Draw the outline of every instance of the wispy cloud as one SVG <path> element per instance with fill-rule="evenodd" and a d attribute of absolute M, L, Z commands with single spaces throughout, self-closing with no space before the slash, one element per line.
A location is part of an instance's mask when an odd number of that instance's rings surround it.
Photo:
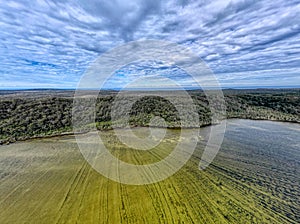
<path fill-rule="evenodd" d="M 1 2 L 0 11 L 0 75 L 1 79 L 0 88 L 25 87 L 75 87 L 81 76 L 92 61 L 103 52 L 127 42 L 142 39 L 156 39 L 172 41 L 187 46 L 206 62 L 216 74 L 221 84 L 225 86 L 253 85 L 257 86 L 264 82 L 275 87 L 281 85 L 284 79 L 284 85 L 294 85 L 299 82 L 300 54 L 300 1 L 272 0 L 257 1 L 253 0 L 224 0 L 208 1 L 200 0 L 196 1 L 188 0 L 175 1 L 145 0 L 133 0 L 129 1 L 115 0 L 108 1 L 100 0 L 77 0 L 73 1 L 47 0 L 9 0 Z M 146 75 L 151 74 L 151 69 L 139 68 L 137 74 Z M 180 75 L 173 69 L 169 69 L 174 75 Z M 167 72 L 166 68 L 160 68 L 163 72 Z M 121 77 L 111 78 L 116 81 Z"/>

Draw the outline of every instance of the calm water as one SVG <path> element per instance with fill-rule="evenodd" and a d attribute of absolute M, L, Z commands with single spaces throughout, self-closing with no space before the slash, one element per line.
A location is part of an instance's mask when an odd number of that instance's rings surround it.
<path fill-rule="evenodd" d="M 127 185 L 121 185 L 107 179 L 97 173 L 85 163 L 73 136 L 66 136 L 32 140 L 9 145 L 0 146 L 0 223 L 53 223 L 58 217 L 65 221 L 72 219 L 72 223 L 85 223 L 86 217 L 106 220 L 108 213 L 112 223 L 120 223 L 120 208 L 124 208 L 129 217 L 141 217 L 148 221 L 155 219 L 157 224 L 161 216 L 157 216 L 157 210 L 169 215 L 170 221 L 175 217 L 184 220 L 189 220 L 194 216 L 194 223 L 216 223 L 228 220 L 232 223 L 300 223 L 300 210 L 299 206 L 300 192 L 299 188 L 300 182 L 300 124 L 265 121 L 237 120 L 229 120 L 223 144 L 214 160 L 206 170 L 200 171 L 198 166 L 203 150 L 204 140 L 200 142 L 194 154 L 182 169 L 171 177 L 157 184 L 138 187 Z M 121 148 L 115 151 L 130 159 L 132 155 L 126 154 Z M 211 127 L 201 128 L 201 136 L 209 131 Z M 171 137 L 178 135 L 178 131 L 169 129 Z M 205 217 L 200 214 L 209 214 L 210 222 L 204 222 Z M 182 205 L 186 206 L 183 213 L 177 209 Z M 133 158 L 137 159 L 140 153 L 134 152 Z M 112 208 L 106 202 L 114 201 Z M 163 200 L 156 202 L 156 197 Z M 169 144 L 176 144 L 175 140 Z M 143 128 L 135 130 L 146 130 Z M 222 214 L 227 214 L 225 218 Z"/>
<path fill-rule="evenodd" d="M 236 119 L 238 120 L 229 120 L 225 135 L 224 146 L 225 148 L 228 147 L 228 144 L 232 144 L 232 148 L 236 146 L 241 148 L 241 152 L 269 155 L 269 159 L 278 159 L 278 162 L 282 162 L 282 165 L 289 163 L 294 163 L 299 165 L 300 161 L 300 124 L 278 122 L 268 121 L 259 121 Z"/>

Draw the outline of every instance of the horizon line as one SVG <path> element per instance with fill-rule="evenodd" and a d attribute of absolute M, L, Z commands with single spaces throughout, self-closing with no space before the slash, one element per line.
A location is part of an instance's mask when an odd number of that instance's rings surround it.
<path fill-rule="evenodd" d="M 198 87 L 199 88 L 193 87 L 185 87 L 182 89 L 176 88 L 132 88 L 128 89 L 114 88 L 107 88 L 103 89 L 93 88 L 84 88 L 80 89 L 76 88 L 46 88 L 41 87 L 41 88 L 37 87 L 31 88 L 22 87 L 2 88 L 0 86 L 0 91 L 48 91 L 46 90 L 53 91 L 74 91 L 78 90 L 83 91 L 118 91 L 122 90 L 129 91 L 168 91 L 172 90 L 175 91 L 184 90 L 188 91 L 199 90 L 203 91 L 203 89 Z M 229 87 L 222 87 L 218 88 L 214 87 L 207 87 L 204 89 L 209 90 L 213 90 L 217 89 L 226 90 L 245 90 L 266 89 L 300 89 L 300 85 L 296 85 L 292 86 L 251 86 Z"/>

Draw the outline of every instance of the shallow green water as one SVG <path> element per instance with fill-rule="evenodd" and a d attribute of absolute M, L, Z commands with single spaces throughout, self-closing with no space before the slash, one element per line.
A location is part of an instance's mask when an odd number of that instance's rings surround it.
<path fill-rule="evenodd" d="M 191 159 L 174 175 L 159 183 L 141 186 L 133 186 L 121 184 L 110 180 L 97 173 L 83 158 L 73 136 L 67 136 L 27 141 L 0 147 L 0 223 L 183 223 L 299 223 L 300 175 L 300 148 L 299 144 L 300 125 L 296 124 L 265 121 L 237 120 L 229 120 L 224 141 L 220 150 L 213 162 L 207 169 L 200 171 L 198 166 L 210 127 L 203 128 L 200 133 L 203 139 L 199 143 Z M 154 162 L 171 152 L 171 148 L 178 139 L 178 131 L 169 130 L 167 137 L 163 144 L 149 152 L 145 152 L 129 149 L 119 144 L 109 131 L 104 133 L 114 155 L 123 160 L 137 164 Z M 87 141 L 83 134 L 82 140 Z M 147 131 L 142 128 L 139 132 Z"/>

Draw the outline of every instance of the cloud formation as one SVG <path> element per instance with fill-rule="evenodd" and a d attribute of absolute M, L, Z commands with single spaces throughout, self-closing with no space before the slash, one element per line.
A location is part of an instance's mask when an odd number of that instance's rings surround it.
<path fill-rule="evenodd" d="M 221 84 L 226 87 L 243 86 L 258 86 L 262 85 L 271 86 L 289 86 L 299 83 L 300 57 L 300 1 L 272 0 L 257 1 L 253 0 L 222 0 L 208 1 L 200 0 L 196 1 L 188 0 L 175 1 L 145 0 L 113 0 L 109 1 L 99 0 L 77 0 L 73 1 L 49 0 L 8 0 L 2 2 L 0 8 L 0 61 L 1 65 L 0 72 L 1 81 L 0 88 L 35 88 L 39 87 L 64 88 L 74 88 L 89 64 L 105 51 L 130 41 L 145 39 L 155 39 L 171 41 L 187 46 L 207 63 L 217 76 Z M 161 70 L 166 71 L 166 67 Z"/>

